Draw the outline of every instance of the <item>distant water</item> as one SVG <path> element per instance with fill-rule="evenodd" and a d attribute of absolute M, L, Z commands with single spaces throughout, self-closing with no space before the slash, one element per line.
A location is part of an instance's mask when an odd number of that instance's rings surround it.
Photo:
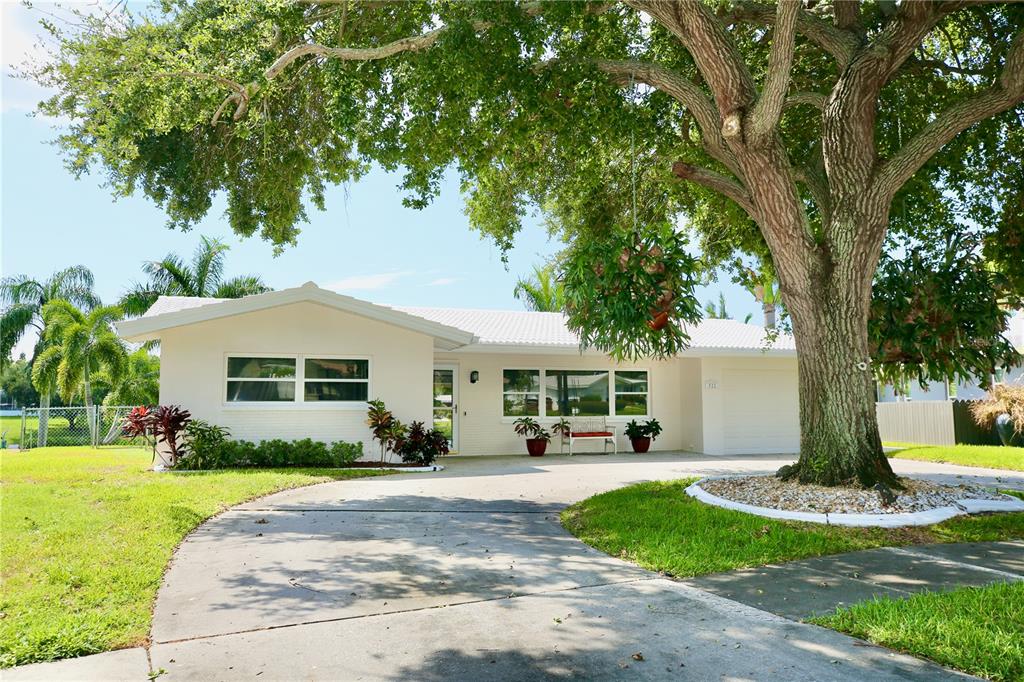
<path fill-rule="evenodd" d="M 21 409 L 0 409 L 0 417 L 13 416 L 19 416 L 23 413 Z"/>

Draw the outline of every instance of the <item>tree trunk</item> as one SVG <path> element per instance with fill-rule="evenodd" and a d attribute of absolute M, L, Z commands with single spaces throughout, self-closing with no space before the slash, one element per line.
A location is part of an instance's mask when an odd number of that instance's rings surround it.
<path fill-rule="evenodd" d="M 85 418 L 91 446 L 95 447 L 97 444 L 97 428 L 91 390 L 91 380 L 88 368 L 86 366 L 84 377 L 83 387 L 84 391 Z"/>
<path fill-rule="evenodd" d="M 801 482 L 825 485 L 858 485 L 869 488 L 879 482 L 896 487 L 900 486 L 882 449 L 877 422 L 873 379 L 867 336 L 870 290 L 870 282 L 860 277 L 845 277 L 834 269 L 822 278 L 809 278 L 798 296 L 787 296 L 798 354 L 801 441 L 799 462 L 783 473 L 783 478 L 795 478 Z"/>
<path fill-rule="evenodd" d="M 776 326 L 775 304 L 766 302 L 762 304 L 764 319 L 764 325 L 766 329 L 774 329 Z"/>
<path fill-rule="evenodd" d="M 38 421 L 37 438 L 36 443 L 37 447 L 46 447 L 48 438 L 48 427 L 51 399 L 51 393 L 48 389 L 40 393 L 40 405 Z"/>

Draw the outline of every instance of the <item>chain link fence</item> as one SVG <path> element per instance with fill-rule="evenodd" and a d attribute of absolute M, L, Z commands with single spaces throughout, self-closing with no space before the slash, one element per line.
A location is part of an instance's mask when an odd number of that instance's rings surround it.
<path fill-rule="evenodd" d="M 134 406 L 111 406 L 99 405 L 90 407 L 26 408 L 22 410 L 19 443 L 21 449 L 51 446 L 67 446 L 129 444 L 134 441 L 122 435 L 122 420 Z"/>

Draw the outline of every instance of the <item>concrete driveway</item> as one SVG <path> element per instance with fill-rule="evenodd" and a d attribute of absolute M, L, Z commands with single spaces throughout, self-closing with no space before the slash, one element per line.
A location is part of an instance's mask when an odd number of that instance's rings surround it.
<path fill-rule="evenodd" d="M 679 455 L 446 459 L 447 471 L 338 482 L 273 495 L 231 510 L 204 524 L 183 542 L 168 571 L 155 608 L 149 666 L 167 673 L 158 679 L 256 679 L 265 680 L 613 678 L 767 680 L 940 679 L 958 677 L 932 665 L 666 579 L 590 549 L 561 529 L 558 510 L 594 493 L 641 481 L 740 471 L 772 472 L 791 457 L 703 457 Z M 947 479 L 962 477 L 1024 489 L 1024 475 L 899 460 L 898 471 Z M 126 680 L 140 678 L 110 657 L 111 664 Z M 52 680 L 66 669 L 40 667 Z"/>

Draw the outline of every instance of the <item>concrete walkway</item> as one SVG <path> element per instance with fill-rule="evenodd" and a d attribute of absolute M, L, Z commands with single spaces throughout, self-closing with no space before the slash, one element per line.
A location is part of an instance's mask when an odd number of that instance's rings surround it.
<path fill-rule="evenodd" d="M 233 509 L 203 525 L 183 542 L 167 573 L 156 604 L 147 669 L 138 650 L 5 671 L 2 679 L 145 679 L 149 669 L 167 671 L 158 679 L 486 679 L 587 678 L 815 680 L 953 679 L 959 676 L 927 664 L 715 594 L 720 588 L 676 583 L 592 550 L 564 532 L 557 519 L 561 507 L 599 492 L 640 481 L 743 471 L 772 472 L 791 457 L 710 457 L 675 455 L 624 455 L 616 457 L 450 458 L 447 471 L 338 482 L 273 495 Z M 898 472 L 950 480 L 966 476 L 979 482 L 1024 489 L 1024 475 L 918 462 L 898 461 Z"/>
<path fill-rule="evenodd" d="M 967 586 L 981 586 L 996 582 L 1012 582 L 1024 580 L 1024 541 L 1009 542 L 948 544 L 874 549 L 688 579 L 685 584 L 794 620 L 802 620 L 832 612 L 837 608 L 876 598 L 904 598 L 923 591 L 937 592 Z"/>

